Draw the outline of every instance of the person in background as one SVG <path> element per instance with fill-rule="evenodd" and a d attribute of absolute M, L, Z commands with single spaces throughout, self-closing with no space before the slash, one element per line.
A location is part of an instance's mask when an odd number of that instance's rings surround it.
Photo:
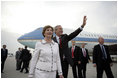
<path fill-rule="evenodd" d="M 22 68 L 21 68 L 20 72 L 23 72 L 24 68 L 26 71 L 25 73 L 28 73 L 29 72 L 28 67 L 28 63 L 30 59 L 29 52 L 29 50 L 27 50 L 27 46 L 26 45 L 24 50 L 23 48 L 20 58 L 22 60 L 23 64 Z"/>
<path fill-rule="evenodd" d="M 1 73 L 3 73 L 5 61 L 6 61 L 8 53 L 8 50 L 6 49 L 6 45 L 3 45 L 3 48 L 1 48 Z"/>
<path fill-rule="evenodd" d="M 31 55 L 30 51 L 29 49 L 29 56 L 28 67 L 29 69 L 29 64 L 32 57 L 32 53 Z"/>
<path fill-rule="evenodd" d="M 60 61 L 59 50 L 58 44 L 52 40 L 53 34 L 53 28 L 49 25 L 48 25 L 44 27 L 43 30 L 42 35 L 43 33 L 44 39 L 41 41 L 36 43 L 35 50 L 35 51 L 31 60 L 30 66 L 29 77 L 42 78 L 56 78 L 56 71 L 58 71 L 58 74 L 60 78 L 63 78 L 63 75 Z"/>
<path fill-rule="evenodd" d="M 21 54 L 21 48 L 18 48 L 18 52 L 17 50 L 15 55 L 16 63 L 16 70 L 20 70 L 21 68 L 21 62 L 20 58 Z"/>
<path fill-rule="evenodd" d="M 21 69 L 23 65 L 23 63 L 22 59 L 20 59 L 20 65 L 19 63 L 20 69 Z M 20 51 L 22 53 L 23 48 L 21 48 Z M 21 55 L 19 56 L 21 57 Z"/>
<path fill-rule="evenodd" d="M 110 66 L 114 65 L 112 63 L 112 61 L 109 53 L 108 46 L 104 45 L 104 38 L 103 37 L 99 37 L 98 40 L 99 44 L 94 46 L 93 55 L 93 66 L 96 67 L 97 71 L 97 78 L 102 78 L 103 76 L 103 71 L 105 71 L 108 78 L 114 78 L 114 77 L 111 70 Z"/>
<path fill-rule="evenodd" d="M 75 41 L 71 41 L 72 45 L 72 47 L 70 47 L 71 56 L 74 64 L 73 64 L 72 68 L 73 76 L 74 78 L 78 78 L 80 74 L 79 71 L 78 71 L 78 75 L 77 73 L 77 69 L 78 70 L 79 70 L 79 64 L 78 66 L 79 57 L 79 53 L 80 47 L 76 46 L 75 45 Z"/>
<path fill-rule="evenodd" d="M 79 51 L 80 55 L 79 58 L 80 56 L 80 61 L 77 63 L 81 65 L 81 69 L 80 69 L 82 73 L 82 76 L 80 77 L 86 78 L 86 70 L 87 62 L 88 64 L 90 60 L 91 61 L 90 57 L 89 56 L 88 51 L 85 47 L 85 43 L 82 43 L 80 53 Z"/>
<path fill-rule="evenodd" d="M 63 29 L 61 25 L 57 25 L 55 28 L 55 32 L 56 36 L 52 39 L 59 44 L 59 52 L 61 60 L 62 70 L 64 78 L 67 78 L 68 74 L 69 63 L 72 67 L 73 66 L 73 62 L 71 57 L 71 53 L 70 55 L 69 52 L 68 42 L 77 36 L 82 30 L 86 24 L 86 21 L 87 19 L 85 15 L 83 19 L 83 24 L 80 26 L 82 27 L 80 27 L 72 33 L 68 35 L 67 34 L 63 34 Z M 57 77 L 58 79 L 58 74 Z"/>

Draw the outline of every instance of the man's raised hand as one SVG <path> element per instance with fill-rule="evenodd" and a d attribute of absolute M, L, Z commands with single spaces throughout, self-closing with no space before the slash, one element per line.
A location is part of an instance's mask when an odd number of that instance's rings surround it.
<path fill-rule="evenodd" d="M 82 27 L 83 29 L 86 24 L 87 17 L 85 16 L 84 15 L 83 22 L 83 23 L 81 27 Z"/>

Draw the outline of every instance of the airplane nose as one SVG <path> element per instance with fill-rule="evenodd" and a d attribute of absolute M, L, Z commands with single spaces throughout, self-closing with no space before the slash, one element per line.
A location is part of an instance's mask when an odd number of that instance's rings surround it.
<path fill-rule="evenodd" d="M 18 42 L 31 48 L 34 48 L 37 41 L 38 41 L 44 38 L 42 35 L 42 29 L 44 28 L 39 28 L 29 33 L 27 33 L 18 38 L 17 42 L 18 40 Z"/>
<path fill-rule="evenodd" d="M 35 40 L 39 39 L 43 39 L 44 37 L 42 35 L 42 29 L 44 28 L 39 28 L 29 33 L 27 33 L 18 38 L 18 40 L 29 40 L 29 39 L 31 40 L 34 39 L 32 40 L 37 39 Z"/>

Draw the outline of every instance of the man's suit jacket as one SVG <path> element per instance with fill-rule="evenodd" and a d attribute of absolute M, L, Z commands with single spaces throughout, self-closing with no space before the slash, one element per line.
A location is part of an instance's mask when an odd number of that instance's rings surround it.
<path fill-rule="evenodd" d="M 21 53 L 21 51 L 16 51 L 15 59 L 16 57 L 16 59 L 20 59 Z"/>
<path fill-rule="evenodd" d="M 29 51 L 27 49 L 23 49 L 21 53 L 20 59 L 22 59 L 22 61 L 29 61 L 31 57 L 30 56 Z"/>
<path fill-rule="evenodd" d="M 80 47 L 76 46 L 75 45 L 74 52 L 74 61 L 77 62 L 79 61 L 79 57 L 80 53 L 79 54 Z M 70 49 L 71 57 L 72 59 L 72 47 L 68 48 Z"/>
<path fill-rule="evenodd" d="M 80 53 L 79 57 L 79 61 L 81 61 L 81 63 L 88 63 L 89 61 L 87 60 L 90 60 L 89 53 L 88 55 L 88 50 L 86 49 L 85 48 L 86 52 L 86 57 L 84 57 L 83 52 L 81 47 L 79 54 Z"/>
<path fill-rule="evenodd" d="M 100 64 L 102 63 L 103 59 L 102 60 L 103 55 L 102 57 L 102 51 L 100 45 L 99 44 L 95 46 L 94 45 L 93 56 L 93 63 Z M 113 62 L 112 61 L 109 53 L 108 46 L 104 45 L 104 47 L 106 51 L 107 57 L 106 61 L 109 63 Z"/>
<path fill-rule="evenodd" d="M 2 58 L 6 59 L 8 54 L 8 50 L 6 48 L 4 52 L 4 49 L 1 49 L 1 58 L 4 59 Z"/>
<path fill-rule="evenodd" d="M 79 28 L 72 33 L 68 35 L 66 34 L 61 35 L 61 46 L 63 47 L 59 47 L 60 55 L 61 63 L 63 60 L 63 53 L 66 58 L 68 62 L 72 67 L 73 63 L 70 53 L 69 55 L 69 51 L 68 42 L 77 36 L 82 30 Z M 53 39 L 56 43 L 57 41 L 56 37 L 55 36 Z"/>

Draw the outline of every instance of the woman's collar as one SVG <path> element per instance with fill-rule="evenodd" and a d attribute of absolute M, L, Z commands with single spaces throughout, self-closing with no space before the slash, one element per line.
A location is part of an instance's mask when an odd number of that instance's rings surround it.
<path fill-rule="evenodd" d="M 44 44 L 49 43 L 43 39 L 42 42 Z M 50 43 L 54 44 L 55 43 L 52 39 Z"/>

